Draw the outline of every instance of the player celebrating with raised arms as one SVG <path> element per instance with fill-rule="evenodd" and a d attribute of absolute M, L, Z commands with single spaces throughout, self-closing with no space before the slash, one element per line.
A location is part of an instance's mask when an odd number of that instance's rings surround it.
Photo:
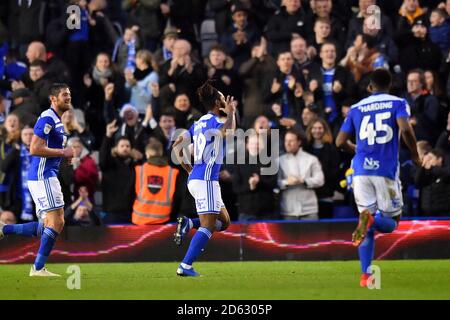
<path fill-rule="evenodd" d="M 28 187 L 36 207 L 36 211 L 39 221 L 24 224 L 8 225 L 0 223 L 0 239 L 5 235 L 16 234 L 29 237 L 34 236 L 42 236 L 38 253 L 29 275 L 33 276 L 52 277 L 60 275 L 49 272 L 44 266 L 54 246 L 57 236 L 62 232 L 64 224 L 64 202 L 60 184 L 57 178 L 60 164 L 62 158 L 72 159 L 73 155 L 73 148 L 65 148 L 67 138 L 61 118 L 62 114 L 71 108 L 71 94 L 69 88 L 66 84 L 52 84 L 49 95 L 51 106 L 41 114 L 34 128 L 34 134 L 30 147 L 30 152 L 32 156 L 30 168 L 28 175 Z"/>
<path fill-rule="evenodd" d="M 174 144 L 173 149 L 179 162 L 189 174 L 188 188 L 195 200 L 196 208 L 199 218 L 191 219 L 184 217 L 179 217 L 175 237 L 175 241 L 179 246 L 183 238 L 191 228 L 198 229 L 192 239 L 187 252 L 177 271 L 178 276 L 200 276 L 193 268 L 192 265 L 206 245 L 214 231 L 223 231 L 230 225 L 230 218 L 221 198 L 221 192 L 218 180 L 221 164 L 223 160 L 224 140 L 225 135 L 234 133 L 236 127 L 235 114 L 235 104 L 232 97 L 225 98 L 223 94 L 207 82 L 197 90 L 200 100 L 209 112 L 193 124 L 188 132 L 180 136 Z M 181 148 L 184 141 L 189 143 L 193 138 L 194 165 L 190 166 L 190 160 L 186 160 L 186 155 Z M 225 123 L 220 120 L 220 110 L 227 115 Z"/>
<path fill-rule="evenodd" d="M 358 247 L 362 271 L 360 286 L 365 287 L 370 276 L 370 268 L 374 253 L 374 232 L 391 233 L 396 229 L 401 216 L 403 203 L 399 175 L 399 152 L 400 134 L 411 153 L 411 157 L 414 163 L 420 164 L 414 132 L 409 122 L 410 110 L 405 100 L 388 94 L 392 80 L 390 72 L 384 69 L 376 69 L 370 76 L 369 91 L 373 94 L 352 106 L 336 140 L 337 146 L 356 153 L 353 159 L 352 166 L 354 173 L 353 183 L 355 200 L 360 213 L 358 225 L 352 236 L 353 245 Z M 352 135 L 356 135 L 356 148 L 349 140 Z"/>

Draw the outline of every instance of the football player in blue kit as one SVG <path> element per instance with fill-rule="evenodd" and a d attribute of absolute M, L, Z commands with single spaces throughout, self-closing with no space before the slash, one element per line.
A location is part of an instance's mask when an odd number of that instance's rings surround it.
<path fill-rule="evenodd" d="M 390 72 L 381 68 L 375 70 L 370 76 L 369 90 L 372 95 L 351 106 L 348 116 L 343 124 L 336 140 L 336 145 L 356 154 L 351 164 L 354 171 L 353 183 L 355 200 L 360 214 L 359 223 L 352 236 L 353 245 L 358 247 L 362 271 L 360 285 L 365 288 L 370 275 L 370 268 L 374 254 L 374 246 L 375 232 L 390 233 L 396 229 L 400 220 L 403 204 L 400 179 L 399 178 L 399 147 L 401 135 L 411 154 L 411 158 L 414 163 L 420 164 L 414 132 L 409 122 L 410 112 L 408 104 L 404 99 L 388 94 L 392 80 Z M 349 139 L 354 135 L 356 136 L 356 146 L 352 144 Z"/>
<path fill-rule="evenodd" d="M 29 237 L 36 236 L 41 236 L 40 246 L 34 263 L 29 274 L 31 276 L 52 277 L 60 276 L 50 272 L 45 268 L 45 264 L 54 246 L 58 235 L 62 232 L 64 224 L 64 202 L 60 184 L 57 177 L 62 158 L 72 159 L 73 155 L 73 148 L 66 148 L 67 138 L 61 118 L 62 114 L 71 108 L 71 94 L 69 88 L 66 84 L 53 84 L 49 90 L 50 108 L 41 113 L 34 127 L 34 133 L 30 147 L 30 152 L 32 156 L 30 168 L 28 175 L 28 187 L 36 207 L 36 212 L 39 222 L 32 222 L 23 224 L 7 225 L 0 223 L 0 239 L 5 235 L 16 234 Z"/>
<path fill-rule="evenodd" d="M 174 144 L 173 149 L 178 160 L 185 170 L 189 173 L 188 188 L 195 200 L 196 208 L 199 218 L 191 219 L 184 217 L 179 217 L 174 241 L 180 246 L 183 237 L 193 228 L 197 230 L 192 239 L 186 255 L 177 270 L 178 276 L 198 276 L 199 274 L 193 269 L 192 264 L 203 250 L 214 231 L 223 231 L 230 225 L 230 218 L 222 200 L 219 182 L 219 173 L 224 154 L 224 136 L 234 133 L 236 126 L 234 101 L 232 97 L 225 98 L 223 94 L 207 82 L 197 90 L 200 100 L 209 112 L 192 125 L 189 131 L 179 137 Z M 183 150 L 181 149 L 183 140 L 188 143 L 193 142 L 194 164 L 190 166 L 190 161 L 183 161 Z M 221 121 L 219 115 L 222 110 L 226 115 L 226 121 Z"/>

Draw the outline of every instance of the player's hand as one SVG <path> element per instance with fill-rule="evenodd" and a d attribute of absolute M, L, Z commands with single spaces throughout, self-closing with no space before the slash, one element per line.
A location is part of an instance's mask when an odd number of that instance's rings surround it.
<path fill-rule="evenodd" d="M 111 138 L 116 131 L 118 130 L 118 126 L 116 126 L 116 124 L 117 120 L 113 120 L 112 122 L 107 125 L 106 130 L 106 136 L 109 138 Z"/>
<path fill-rule="evenodd" d="M 66 148 L 62 149 L 62 157 L 69 159 L 72 159 L 74 156 L 74 152 L 73 148 L 69 147 L 70 148 Z"/>
<path fill-rule="evenodd" d="M 334 110 L 330 107 L 326 107 L 325 112 L 326 113 L 328 114 L 332 112 Z"/>
<path fill-rule="evenodd" d="M 224 113 L 228 115 L 232 113 L 233 114 L 235 113 L 236 109 L 236 105 L 234 99 L 235 98 L 231 96 L 227 96 L 225 100 L 225 106 L 224 108 L 220 108 L 220 110 L 224 112 Z"/>

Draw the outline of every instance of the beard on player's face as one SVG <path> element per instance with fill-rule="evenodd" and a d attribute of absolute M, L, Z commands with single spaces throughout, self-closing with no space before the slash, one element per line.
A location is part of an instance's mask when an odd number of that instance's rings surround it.
<path fill-rule="evenodd" d="M 60 98 L 58 97 L 57 101 L 57 105 L 59 109 L 63 111 L 67 111 L 67 110 L 71 109 L 72 105 L 71 104 L 71 98 Z"/>

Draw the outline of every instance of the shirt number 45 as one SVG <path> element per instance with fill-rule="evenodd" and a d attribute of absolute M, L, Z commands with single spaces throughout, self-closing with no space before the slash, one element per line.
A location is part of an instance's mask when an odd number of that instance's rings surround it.
<path fill-rule="evenodd" d="M 391 112 L 384 112 L 382 113 L 375 114 L 375 123 L 371 121 L 373 116 L 369 115 L 364 116 L 360 128 L 359 137 L 361 141 L 367 139 L 367 145 L 381 144 L 385 144 L 391 141 L 393 137 L 393 129 L 387 124 L 382 121 L 384 121 L 391 118 Z"/>

